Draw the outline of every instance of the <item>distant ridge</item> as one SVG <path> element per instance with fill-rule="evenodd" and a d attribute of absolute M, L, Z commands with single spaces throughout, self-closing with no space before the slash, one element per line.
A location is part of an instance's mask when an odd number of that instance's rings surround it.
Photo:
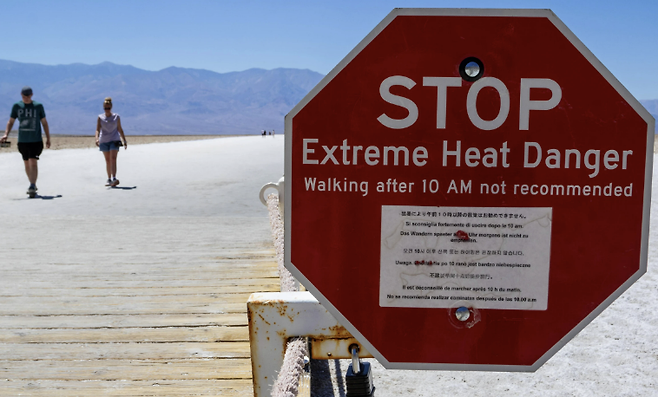
<path fill-rule="evenodd" d="M 325 76 L 309 70 L 280 68 L 271 70 L 251 69 L 239 72 L 218 73 L 207 70 L 171 67 L 158 71 L 147 71 L 128 65 L 118 65 L 107 61 L 93 66 L 79 63 L 53 66 L 0 60 L 0 113 L 3 108 L 7 116 L 12 104 L 19 100 L 21 86 L 28 85 L 34 89 L 34 100 L 43 103 L 52 132 L 62 134 L 94 134 L 97 114 L 102 113 L 103 97 L 113 97 L 115 111 L 122 116 L 122 124 L 128 134 L 257 134 L 262 130 L 283 132 L 284 116 Z"/>
<path fill-rule="evenodd" d="M 640 103 L 651 113 L 654 118 L 654 119 L 658 120 L 658 99 L 653 99 L 655 100 L 640 100 Z M 656 124 L 656 126 L 655 130 L 658 134 L 658 124 Z"/>
<path fill-rule="evenodd" d="M 300 69 L 251 69 L 239 72 L 219 73 L 201 69 L 171 67 L 157 71 L 147 71 L 128 65 L 118 65 L 107 61 L 93 66 L 79 63 L 55 66 L 0 60 L 0 113 L 8 117 L 11 105 L 20 99 L 21 86 L 30 85 L 34 90 L 34 100 L 43 103 L 53 134 L 94 134 L 96 118 L 102 111 L 102 99 L 108 96 L 112 97 L 115 105 L 114 110 L 121 115 L 124 128 L 128 134 L 255 134 L 262 130 L 283 132 L 284 116 L 325 76 L 316 72 Z M 658 120 L 658 99 L 639 101 Z M 7 123 L 1 117 L 0 123 Z"/>

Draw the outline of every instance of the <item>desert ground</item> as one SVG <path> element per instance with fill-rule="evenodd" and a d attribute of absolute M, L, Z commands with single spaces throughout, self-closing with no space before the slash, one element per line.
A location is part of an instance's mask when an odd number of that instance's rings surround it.
<path fill-rule="evenodd" d="M 229 137 L 229 135 L 126 135 L 128 146 L 145 144 L 174 142 L 200 140 L 207 139 L 211 139 L 223 137 Z M 92 148 L 96 147 L 94 136 L 68 135 L 59 135 L 51 134 L 51 150 L 72 149 Z M 8 141 L 11 142 L 9 147 L 0 147 L 0 153 L 15 150 L 17 140 L 16 131 L 11 131 Z"/>

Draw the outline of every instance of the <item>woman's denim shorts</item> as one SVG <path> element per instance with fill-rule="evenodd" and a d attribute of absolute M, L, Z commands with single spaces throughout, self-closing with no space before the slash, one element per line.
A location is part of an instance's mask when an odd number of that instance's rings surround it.
<path fill-rule="evenodd" d="M 118 151 L 120 147 L 120 141 L 109 141 L 111 142 L 107 142 L 101 143 L 99 145 L 100 151 L 103 152 L 111 151 L 113 150 Z"/>

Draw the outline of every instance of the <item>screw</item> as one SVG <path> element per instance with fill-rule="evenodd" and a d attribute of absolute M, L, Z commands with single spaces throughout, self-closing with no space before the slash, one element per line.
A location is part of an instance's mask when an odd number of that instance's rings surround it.
<path fill-rule="evenodd" d="M 460 321 L 467 321 L 470 317 L 470 312 L 468 308 L 462 306 L 457 309 L 455 313 L 456 318 Z"/>

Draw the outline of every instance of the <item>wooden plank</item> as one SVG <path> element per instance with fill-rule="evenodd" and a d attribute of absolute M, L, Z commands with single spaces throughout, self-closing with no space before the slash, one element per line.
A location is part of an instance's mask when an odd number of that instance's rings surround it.
<path fill-rule="evenodd" d="M 178 269 L 165 269 L 161 270 L 157 269 L 145 269 L 140 272 L 139 269 L 127 272 L 114 271 L 98 272 L 73 272 L 69 273 L 55 270 L 40 273 L 38 277 L 46 280 L 50 280 L 54 277 L 59 278 L 64 274 L 68 277 L 81 280 L 96 279 L 100 276 L 104 279 L 110 280 L 115 279 L 126 279 L 137 278 L 149 280 L 164 280 L 168 279 L 173 275 L 179 275 L 186 279 L 207 280 L 212 280 L 211 275 L 215 275 L 220 278 L 227 279 L 239 279 L 250 276 L 261 277 L 276 277 L 277 268 L 273 266 L 260 266 L 251 265 L 247 266 L 237 266 L 224 269 L 200 270 L 185 270 L 183 265 Z M 12 271 L 2 271 L 3 277 L 7 279 L 30 280 L 25 276 L 35 277 L 35 273 L 39 273 L 38 269 L 23 269 Z"/>
<path fill-rule="evenodd" d="M 169 249 L 158 250 L 155 246 L 150 245 L 151 250 L 145 252 L 141 246 L 133 247 L 131 252 L 127 249 L 122 252 L 101 252 L 102 257 L 110 258 L 118 264 L 125 263 L 148 263 L 156 265 L 164 265 L 168 263 L 195 264 L 205 264 L 223 262 L 273 261 L 275 253 L 273 249 L 259 250 L 254 250 L 249 247 L 220 246 L 215 244 L 207 249 L 191 252 L 188 247 L 180 247 L 174 246 Z M 108 247 L 94 246 L 82 246 L 78 245 L 75 252 L 68 252 L 64 261 L 46 255 L 34 259 L 45 259 L 44 264 L 86 264 L 90 256 L 99 256 L 99 249 Z M 22 256 L 29 253 L 34 254 L 34 245 L 29 245 L 22 247 L 13 247 L 11 251 L 7 252 L 7 264 L 11 265 L 15 261 L 24 262 Z"/>
<path fill-rule="evenodd" d="M 36 260 L 27 263 L 22 256 L 30 253 L 28 251 L 15 256 L 16 251 L 6 252 L 6 260 L 3 264 L 3 268 L 11 271 L 32 270 L 39 267 L 39 263 L 44 266 L 44 270 L 51 272 L 57 270 L 86 273 L 90 271 L 90 267 L 96 268 L 101 271 L 107 271 L 111 272 L 120 271 L 130 272 L 131 267 L 138 267 L 156 269 L 173 269 L 177 267 L 203 270 L 224 269 L 232 265 L 239 266 L 270 266 L 275 265 L 276 261 L 273 256 L 263 256 L 237 259 L 229 258 L 222 258 L 174 253 L 165 253 L 161 255 L 150 255 L 146 252 L 127 257 L 123 256 L 119 258 L 108 258 L 116 267 L 103 267 L 94 263 L 89 263 L 90 259 L 103 263 L 111 262 L 100 258 L 90 258 L 90 254 L 76 252 L 67 254 L 65 260 L 60 261 L 45 255 L 35 258 Z"/>
<path fill-rule="evenodd" d="M 0 379 L 29 380 L 84 380 L 88 379 L 103 380 L 182 380 L 197 379 L 201 380 L 216 379 L 251 379 L 251 359 L 236 358 L 234 359 L 161 360 L 92 360 L 70 361 L 52 360 L 30 361 L 6 361 L 0 360 Z"/>
<path fill-rule="evenodd" d="M 0 315 L 16 314 L 27 315 L 100 314 L 150 314 L 173 313 L 218 313 L 241 312 L 246 311 L 246 303 L 251 293 L 235 293 L 230 294 L 200 295 L 183 299 L 177 296 L 139 296 L 127 297 L 123 296 L 83 297 L 60 296 L 48 297 L 7 297 L 0 300 Z"/>
<path fill-rule="evenodd" d="M 229 342 L 249 340 L 248 326 L 242 326 L 228 327 L 220 326 L 218 327 L 183 327 L 161 328 L 130 328 L 108 329 L 32 329 L 10 330 L 0 329 L 0 343 L 75 343 L 144 342 L 167 342 L 171 343 L 184 342 L 212 342 L 225 341 Z"/>
<path fill-rule="evenodd" d="M 0 329 L 77 328 L 134 328 L 139 327 L 148 328 L 177 327 L 216 326 L 221 325 L 225 326 L 248 325 L 247 315 L 243 312 L 236 313 L 212 314 L 143 314 L 131 315 L 127 314 L 119 315 L 56 315 L 34 316 L 14 315 L 0 316 Z"/>
<path fill-rule="evenodd" d="M 195 274 L 200 273 L 217 272 L 236 269 L 263 268 L 276 267 L 277 263 L 269 258 L 265 259 L 235 260 L 226 260 L 210 263 L 188 265 L 186 262 L 181 264 L 174 263 L 160 264 L 156 264 L 149 262 L 141 263 L 127 262 L 114 265 L 110 268 L 104 270 L 103 273 L 116 273 L 125 274 L 144 273 L 181 272 L 182 269 L 187 273 Z M 94 266 L 82 263 L 46 263 L 28 266 L 12 265 L 12 262 L 7 261 L 2 268 L 3 274 L 21 274 L 37 272 L 41 274 L 55 274 L 64 272 L 74 274 L 95 274 L 99 270 Z"/>
<path fill-rule="evenodd" d="M 140 295 L 130 296 L 119 296 L 107 295 L 103 296 L 35 296 L 4 297 L 0 302 L 0 306 L 11 306 L 19 303 L 27 305 L 36 304 L 54 304 L 67 305 L 72 307 L 84 303 L 90 305 L 102 307 L 106 306 L 127 305 L 140 305 L 145 302 L 152 302 L 160 304 L 173 304 L 180 303 L 181 297 L 177 295 L 162 295 L 144 296 Z M 192 302 L 202 304 L 210 304 L 220 302 L 231 303 L 246 302 L 252 292 L 243 290 L 235 293 L 226 293 L 220 292 L 213 294 L 199 294 L 192 296 L 184 297 Z"/>
<path fill-rule="evenodd" d="M 50 279 L 42 280 L 38 279 L 33 275 L 29 279 L 3 278 L 0 285 L 16 286 L 25 290 L 52 288 L 61 288 L 65 286 L 69 288 L 95 289 L 130 288 L 153 288 L 155 289 L 167 287 L 172 288 L 187 287 L 191 288 L 198 287 L 209 287 L 216 286 L 220 291 L 223 286 L 230 285 L 243 286 L 248 287 L 252 285 L 257 285 L 263 282 L 279 282 L 278 275 L 274 276 L 270 275 L 259 275 L 254 277 L 236 278 L 209 277 L 198 279 L 188 279 L 182 278 L 183 274 L 181 273 L 180 277 L 173 277 L 167 280 L 130 279 L 124 276 L 124 279 L 118 278 L 110 280 L 105 278 L 99 273 L 95 279 L 75 279 L 67 278 L 64 283 L 61 276 L 54 280 Z M 251 291 L 250 287 L 245 290 Z"/>
<path fill-rule="evenodd" d="M 222 396 L 253 396 L 253 387 L 251 379 L 228 379 L 224 380 L 146 380 L 142 381 L 120 380 L 85 380 L 81 381 L 61 380 L 0 380 L 0 397 L 15 397 L 21 395 L 28 395 L 32 397 L 69 397 L 73 396 L 82 397 L 114 396 L 121 397 L 166 396 L 186 397 L 191 396 L 213 397 Z"/>
<path fill-rule="evenodd" d="M 228 293 L 245 292 L 246 287 L 252 292 L 263 292 L 280 291 L 279 279 L 270 278 L 272 279 L 254 279 L 252 285 L 233 285 L 227 284 L 219 286 L 215 285 L 209 286 L 208 285 L 192 287 L 156 287 L 112 288 L 29 288 L 14 285 L 4 286 L 0 292 L 0 298 L 11 297 L 37 297 L 60 296 L 142 296 L 165 295 L 214 295 L 219 292 L 224 293 Z"/>
<path fill-rule="evenodd" d="M 249 342 L 186 342 L 164 343 L 149 343 L 143 342 L 119 343 L 113 342 L 107 343 L 0 343 L 0 355 L 5 365 L 13 365 L 5 361 L 56 360 L 62 361 L 77 360 L 143 360 L 147 359 L 166 360 L 176 359 L 219 358 L 250 358 L 250 347 Z"/>
<path fill-rule="evenodd" d="M 217 302 L 213 304 L 203 304 L 192 302 L 182 302 L 178 305 L 167 306 L 165 307 L 156 303 L 145 302 L 138 307 L 129 305 L 115 306 L 104 306 L 96 308 L 97 313 L 93 313 L 93 308 L 81 306 L 56 307 L 56 303 L 49 305 L 45 305 L 46 301 L 41 307 L 37 301 L 34 306 L 26 305 L 19 310 L 14 306 L 0 304 L 0 315 L 10 315 L 14 314 L 29 315 L 111 315 L 123 313 L 138 315 L 139 314 L 151 315 L 158 314 L 209 314 L 240 313 L 245 311 L 243 306 L 246 306 L 246 300 L 239 302 Z"/>
<path fill-rule="evenodd" d="M 110 283 L 105 286 L 133 286 L 137 285 L 156 286 L 168 285 L 169 281 L 173 283 L 171 286 L 188 285 L 192 286 L 197 285 L 214 285 L 214 279 L 233 280 L 255 278 L 276 278 L 278 274 L 276 269 L 258 269 L 238 270 L 224 273 L 191 275 L 183 272 L 172 274 L 132 275 L 110 274 L 66 275 L 68 279 L 66 283 L 78 284 L 84 287 L 100 282 Z M 20 283 L 28 287 L 36 287 L 40 285 L 47 287 L 54 287 L 58 285 L 62 285 L 62 281 L 63 274 L 44 275 L 44 279 L 30 280 L 33 275 L 27 273 L 19 275 L 3 274 L 4 282 L 9 284 Z M 122 284 L 129 281 L 128 285 Z"/>

